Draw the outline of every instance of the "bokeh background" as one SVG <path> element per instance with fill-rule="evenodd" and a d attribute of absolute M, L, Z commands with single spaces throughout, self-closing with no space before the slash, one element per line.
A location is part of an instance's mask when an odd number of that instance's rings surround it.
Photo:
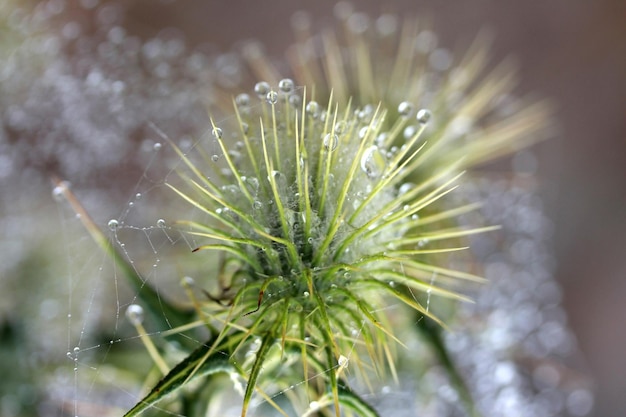
<path fill-rule="evenodd" d="M 593 378 L 596 394 L 594 417 L 626 415 L 626 208 L 626 2 L 615 0 L 579 1 L 566 0 L 509 2 L 481 0 L 447 1 L 360 1 L 355 7 L 372 15 L 385 11 L 428 16 L 445 46 L 467 44 L 481 29 L 488 27 L 495 35 L 493 42 L 493 63 L 512 55 L 517 59 L 521 75 L 520 92 L 535 92 L 552 100 L 556 107 L 557 137 L 532 148 L 539 161 L 538 175 L 546 212 L 554 226 L 554 250 L 557 262 L 556 277 L 563 289 L 562 301 L 582 353 L 581 369 Z M 193 0 L 179 1 L 128 0 L 115 10 L 116 17 L 129 34 L 148 39 L 173 28 L 190 45 L 210 44 L 224 52 L 241 40 L 256 38 L 261 40 L 270 54 L 280 55 L 292 41 L 290 18 L 296 10 L 308 10 L 317 24 L 332 20 L 334 1 L 322 0 L 314 2 L 279 0 L 259 2 L 236 0 L 225 2 Z M 5 334 L 15 330 L 7 325 L 15 299 L 28 301 L 32 290 L 24 291 L 17 279 L 9 275 L 16 270 L 10 265 L 46 262 L 33 258 L 18 259 L 34 241 L 46 239 L 55 234 L 54 206 L 46 173 L 63 171 L 63 166 L 48 160 L 15 156 L 48 146 L 44 138 L 30 137 L 28 143 L 14 143 L 5 129 L 0 160 L 2 207 L 0 229 L 2 235 L 0 313 Z M 97 175 L 70 178 L 75 187 L 86 189 L 95 185 L 107 190 L 111 207 L 127 198 L 141 172 L 128 163 L 128 170 L 119 169 L 119 163 L 113 173 L 110 165 L 97 166 Z M 29 7 L 55 7 L 61 11 L 53 14 L 52 24 L 41 24 L 41 31 L 63 31 L 72 20 L 86 21 L 89 14 L 108 3 L 95 0 L 29 2 Z M 16 210 L 23 216 L 52 217 L 49 231 L 33 231 L 14 222 Z M 0 111 L 5 119 L 10 111 L 10 98 L 5 96 L 0 103 Z M 3 49 L 0 59 L 7 59 L 12 46 L 6 37 L 0 43 Z M 10 159 L 19 160 L 26 165 L 11 163 Z M 122 151 L 118 160 L 126 161 Z M 99 19 L 108 19 L 105 12 Z"/>

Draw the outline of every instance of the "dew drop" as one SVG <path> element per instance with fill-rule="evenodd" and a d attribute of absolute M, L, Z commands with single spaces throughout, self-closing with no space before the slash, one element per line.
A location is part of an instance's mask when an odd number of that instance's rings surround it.
<path fill-rule="evenodd" d="M 298 108 L 301 106 L 302 100 L 300 96 L 296 94 L 291 94 L 289 97 L 289 103 L 294 107 Z"/>
<path fill-rule="evenodd" d="M 240 125 L 240 127 L 245 136 L 248 132 L 249 131 L 249 127 L 248 123 L 242 122 Z"/>
<path fill-rule="evenodd" d="M 407 101 L 402 101 L 398 106 L 398 112 L 402 117 L 406 118 L 410 117 L 413 111 L 413 104 Z"/>
<path fill-rule="evenodd" d="M 257 200 L 256 199 L 253 203 L 253 208 L 258 210 L 262 208 L 263 204 L 261 201 Z"/>
<path fill-rule="evenodd" d="M 192 287 L 195 285 L 195 281 L 192 277 L 188 276 L 184 276 L 181 281 L 181 285 L 184 287 Z"/>
<path fill-rule="evenodd" d="M 424 125 L 428 123 L 431 118 L 432 114 L 431 113 L 428 109 L 420 109 L 417 113 L 416 118 L 420 124 Z"/>
<path fill-rule="evenodd" d="M 314 411 L 319 409 L 320 408 L 320 404 L 316 401 L 311 401 L 309 405 L 310 410 L 312 410 Z"/>
<path fill-rule="evenodd" d="M 161 218 L 157 220 L 157 226 L 160 228 L 165 228 L 166 224 L 165 220 Z"/>
<path fill-rule="evenodd" d="M 158 151 L 162 148 L 162 144 L 158 142 L 153 145 L 153 149 L 154 151 Z"/>
<path fill-rule="evenodd" d="M 415 184 L 408 182 L 407 183 L 403 183 L 399 188 L 398 191 L 398 195 L 400 196 L 405 194 L 415 187 Z"/>
<path fill-rule="evenodd" d="M 367 126 L 360 128 L 358 135 L 360 139 L 364 139 L 367 135 L 369 131 L 369 127 Z"/>
<path fill-rule="evenodd" d="M 284 79 L 280 80 L 278 86 L 281 91 L 285 93 L 290 93 L 294 88 L 294 81 L 288 78 Z"/>
<path fill-rule="evenodd" d="M 211 157 L 211 159 L 213 162 L 217 162 L 219 159 L 219 155 L 215 154 L 214 153 Z"/>
<path fill-rule="evenodd" d="M 338 137 L 336 134 L 332 134 L 328 133 L 330 134 L 326 134 L 323 140 L 324 147 L 331 152 L 335 150 L 337 146 L 338 142 Z"/>
<path fill-rule="evenodd" d="M 309 297 L 310 295 L 311 294 L 307 291 L 304 291 L 303 294 L 304 297 Z"/>
<path fill-rule="evenodd" d="M 248 94 L 242 93 L 238 95 L 237 95 L 235 99 L 236 104 L 241 107 L 245 107 L 249 106 L 250 102 L 250 97 Z"/>
<path fill-rule="evenodd" d="M 319 104 L 315 101 L 310 101 L 306 106 L 305 111 L 306 109 L 307 114 L 308 114 L 313 117 L 316 117 L 319 111 Z"/>
<path fill-rule="evenodd" d="M 349 359 L 343 355 L 340 355 L 338 359 L 338 365 L 343 368 L 347 366 L 349 361 Z"/>
<path fill-rule="evenodd" d="M 52 194 L 53 198 L 57 201 L 62 201 L 64 198 L 64 192 L 70 188 L 70 183 L 67 181 L 61 181 L 58 185 L 53 188 Z"/>
<path fill-rule="evenodd" d="M 363 109 L 357 112 L 357 116 L 360 121 L 364 123 L 369 123 L 372 119 L 372 118 L 374 111 L 374 107 L 371 105 L 365 105 Z"/>
<path fill-rule="evenodd" d="M 368 177 L 373 179 L 379 177 L 382 173 L 385 167 L 385 161 L 383 156 L 380 152 L 378 146 L 372 145 L 364 151 L 360 162 L 361 168 L 365 173 Z"/>
<path fill-rule="evenodd" d="M 334 127 L 334 131 L 337 135 L 341 135 L 345 130 L 346 126 L 346 124 L 344 121 L 340 121 L 336 123 Z"/>
<path fill-rule="evenodd" d="M 214 137 L 217 139 L 222 139 L 223 136 L 223 132 L 221 128 L 217 127 L 213 127 L 212 132 L 213 137 Z"/>
<path fill-rule="evenodd" d="M 143 322 L 144 316 L 142 307 L 136 304 L 132 304 L 128 306 L 125 314 L 130 323 L 134 326 L 138 326 Z"/>
<path fill-rule="evenodd" d="M 276 104 L 278 100 L 278 94 L 277 92 L 272 90 L 273 91 L 269 91 L 266 96 L 266 101 L 270 104 Z"/>
<path fill-rule="evenodd" d="M 270 86 L 267 82 L 263 81 L 261 81 L 255 84 L 254 90 L 258 97 L 261 98 L 265 98 L 270 91 Z"/>
<path fill-rule="evenodd" d="M 73 352 L 76 354 L 80 352 L 80 348 L 77 346 L 73 348 Z"/>
<path fill-rule="evenodd" d="M 117 220 L 113 219 L 111 219 L 110 221 L 109 219 L 108 225 L 107 223 L 109 229 L 112 231 L 116 231 L 119 225 L 119 223 Z"/>
<path fill-rule="evenodd" d="M 411 125 L 409 126 L 408 126 L 404 129 L 403 134 L 404 139 L 407 140 L 411 139 L 417 132 L 417 130 L 415 126 Z"/>

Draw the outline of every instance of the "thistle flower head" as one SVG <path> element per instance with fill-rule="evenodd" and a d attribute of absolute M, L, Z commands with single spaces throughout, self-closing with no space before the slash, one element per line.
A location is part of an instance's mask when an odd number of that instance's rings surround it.
<path fill-rule="evenodd" d="M 219 321 L 221 328 L 204 360 L 215 350 L 228 351 L 249 377 L 242 410 L 244 415 L 263 376 L 273 365 L 272 357 L 295 357 L 302 367 L 280 371 L 295 374 L 305 382 L 313 375 L 323 375 L 316 384 L 306 383 L 307 398 L 318 398 L 320 404 L 333 405 L 339 417 L 347 358 L 356 359 L 358 374 L 366 379 L 370 372 L 395 374 L 393 340 L 398 340 L 386 307 L 404 305 L 415 313 L 438 321 L 424 301 L 433 295 L 462 300 L 454 284 L 460 280 L 481 281 L 477 276 L 433 262 L 439 255 L 464 249 L 458 238 L 494 228 L 462 229 L 455 222 L 456 216 L 476 208 L 475 204 L 460 205 L 446 198 L 456 187 L 465 169 L 536 139 L 547 126 L 542 102 L 523 107 L 515 114 L 502 118 L 498 108 L 512 81 L 508 71 L 498 70 L 482 81 L 478 76 L 486 61 L 483 44 L 478 42 L 459 63 L 433 46 L 432 35 L 409 20 L 401 29 L 388 18 L 373 29 L 357 14 L 343 19 L 347 29 L 344 47 L 332 32 L 324 32 L 319 43 L 305 35 L 290 54 L 295 80 L 280 77 L 271 62 L 251 46 L 245 53 L 253 73 L 268 80 L 255 83 L 254 90 L 241 93 L 219 107 L 223 116 L 212 119 L 209 133 L 189 152 L 173 146 L 183 163 L 179 170 L 181 182 L 170 181 L 167 186 L 202 214 L 178 223 L 198 244 L 196 251 L 218 251 L 221 261 L 214 275 L 219 287 L 205 292 L 209 300 L 200 309 L 210 327 Z M 191 374 L 203 367 L 200 359 Z M 282 389 L 280 381 L 270 381 Z"/>
<path fill-rule="evenodd" d="M 371 364 L 382 373 L 393 354 L 387 340 L 396 338 L 386 316 L 385 307 L 392 298 L 426 316 L 432 316 L 414 294 L 418 292 L 457 298 L 462 296 L 431 284 L 432 276 L 478 280 L 475 276 L 428 263 L 427 255 L 464 249 L 446 242 L 468 231 L 448 230 L 440 234 L 432 231 L 432 224 L 454 215 L 459 210 L 443 211 L 428 216 L 424 214 L 456 186 L 458 166 L 452 163 L 432 172 L 417 185 L 411 181 L 425 147 L 424 132 L 430 120 L 429 110 L 410 111 L 406 102 L 391 111 L 381 105 L 359 108 L 349 104 L 341 106 L 331 97 L 324 105 L 309 99 L 305 88 L 295 88 L 292 80 L 284 79 L 273 88 L 266 82 L 256 83 L 254 99 L 246 94 L 237 95 L 233 104 L 234 117 L 213 123 L 210 134 L 194 152 L 196 160 L 178 151 L 186 166 L 184 186 L 169 185 L 177 194 L 203 212 L 203 220 L 181 222 L 191 234 L 207 240 L 196 249 L 223 252 L 226 268 L 219 272 L 220 292 L 208 295 L 214 301 L 229 305 L 229 321 L 246 328 L 241 344 L 250 336 L 268 336 L 263 342 L 268 348 L 278 340 L 283 349 L 296 348 L 332 368 L 355 351 L 357 336 L 362 335 Z M 441 240 L 444 244 L 422 247 L 428 239 Z M 417 127 L 407 135 L 407 125 Z"/>

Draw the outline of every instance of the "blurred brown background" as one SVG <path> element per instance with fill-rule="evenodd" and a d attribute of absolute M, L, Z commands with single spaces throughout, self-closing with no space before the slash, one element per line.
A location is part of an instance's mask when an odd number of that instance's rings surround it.
<path fill-rule="evenodd" d="M 558 263 L 556 275 L 564 290 L 563 302 L 590 372 L 595 379 L 597 392 L 595 416 L 626 416 L 626 84 L 626 2 L 618 0 L 581 1 L 559 0 L 545 2 L 466 0 L 458 1 L 388 1 L 383 4 L 371 0 L 355 3 L 357 9 L 373 15 L 384 10 L 430 16 L 444 45 L 454 47 L 461 40 L 468 41 L 483 27 L 491 28 L 496 35 L 494 46 L 494 62 L 512 54 L 518 58 L 522 82 L 519 92 L 536 92 L 554 100 L 557 106 L 558 137 L 535 148 L 540 161 L 539 170 L 547 213 L 555 224 L 554 247 Z M 227 49 L 234 41 L 251 38 L 260 38 L 271 53 L 279 54 L 291 41 L 289 19 L 295 10 L 310 11 L 318 23 L 331 18 L 334 1 L 313 2 L 282 0 L 255 2 L 236 0 L 218 3 L 209 1 L 161 2 L 157 5 L 153 0 L 135 1 L 128 11 L 127 24 L 134 32 L 146 36 L 154 35 L 164 27 L 173 26 L 183 30 L 190 43 L 210 41 Z"/>

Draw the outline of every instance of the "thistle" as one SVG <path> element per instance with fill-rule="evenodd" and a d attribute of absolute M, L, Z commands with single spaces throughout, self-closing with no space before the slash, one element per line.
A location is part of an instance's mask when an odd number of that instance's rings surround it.
<path fill-rule="evenodd" d="M 513 80 L 507 67 L 482 80 L 478 79 L 485 62 L 485 44 L 481 40 L 470 48 L 466 58 L 457 62 L 432 46 L 432 36 L 410 19 L 401 27 L 388 15 L 378 21 L 376 32 L 361 14 L 340 14 L 347 32 L 344 46 L 333 32 L 323 32 L 321 54 L 315 54 L 313 38 L 303 36 L 290 55 L 295 79 L 281 78 L 270 61 L 251 47 L 245 52 L 252 74 L 267 79 L 256 83 L 253 92 L 236 94 L 228 104 L 221 103 L 207 135 L 190 150 L 182 150 L 170 141 L 180 160 L 177 176 L 166 183 L 174 195 L 196 208 L 195 218 L 178 220 L 177 227 L 195 244 L 196 257 L 215 251 L 217 264 L 202 283 L 183 281 L 199 320 L 173 329 L 164 335 L 174 335 L 197 325 L 207 328 L 211 337 L 170 371 L 154 348 L 150 348 L 165 376 L 127 415 L 136 415 L 184 387 L 196 377 L 226 372 L 238 383 L 245 379 L 241 416 L 247 415 L 255 392 L 283 415 L 342 414 L 345 409 L 366 417 L 377 413 L 349 388 L 348 373 L 370 386 L 372 376 L 396 378 L 395 362 L 404 335 L 394 330 L 396 317 L 387 307 L 401 305 L 417 320 L 443 321 L 430 309 L 431 296 L 468 301 L 460 292 L 464 281 L 481 282 L 480 276 L 446 266 L 446 255 L 466 249 L 463 237 L 495 230 L 497 226 L 462 228 L 455 222 L 458 216 L 478 208 L 478 202 L 461 202 L 451 197 L 466 169 L 541 138 L 547 126 L 544 103 L 514 103 L 519 111 L 503 119 L 499 107 Z"/>
<path fill-rule="evenodd" d="M 459 299 L 459 295 L 429 283 L 433 275 L 479 281 L 479 277 L 427 263 L 424 256 L 464 249 L 453 244 L 421 248 L 426 239 L 447 241 L 469 232 L 457 230 L 438 234 L 428 230 L 433 216 L 420 218 L 424 211 L 454 189 L 458 176 L 454 164 L 432 174 L 418 185 L 407 182 L 424 147 L 422 134 L 428 123 L 429 111 L 417 111 L 419 129 L 406 139 L 402 133 L 411 119 L 409 112 L 393 121 L 387 130 L 387 109 L 358 109 L 348 105 L 341 108 L 331 97 L 324 107 L 293 90 L 293 81 L 284 78 L 275 92 L 264 82 L 257 83 L 255 90 L 261 99 L 259 105 L 250 105 L 249 95 L 238 95 L 234 104 L 235 123 L 213 124 L 209 147 L 220 151 L 212 155 L 197 148 L 195 153 L 206 156 L 206 162 L 195 162 L 178 151 L 190 173 L 183 174 L 188 190 L 169 185 L 178 195 L 204 213 L 207 221 L 181 221 L 190 234 L 208 240 L 196 251 L 213 250 L 224 252 L 223 264 L 234 270 L 228 277 L 219 276 L 222 287 L 217 294 L 207 294 L 211 300 L 228 305 L 228 322 L 222 333 L 228 333 L 231 322 L 246 327 L 240 345 L 250 338 L 263 337 L 251 375 L 255 376 L 265 360 L 264 354 L 277 344 L 281 351 L 297 351 L 302 358 L 305 376 L 309 356 L 330 370 L 341 366 L 348 356 L 359 357 L 357 334 L 361 336 L 372 366 L 380 374 L 387 368 L 393 372 L 393 351 L 388 342 L 397 339 L 384 312 L 390 296 L 426 316 L 433 317 L 411 292 L 415 291 Z M 329 383 L 338 413 L 338 383 L 332 371 Z M 248 382 L 247 400 L 256 382 L 251 376 Z M 456 210 L 436 214 L 438 219 L 455 215 Z M 210 173 L 197 167 L 212 167 Z"/>

